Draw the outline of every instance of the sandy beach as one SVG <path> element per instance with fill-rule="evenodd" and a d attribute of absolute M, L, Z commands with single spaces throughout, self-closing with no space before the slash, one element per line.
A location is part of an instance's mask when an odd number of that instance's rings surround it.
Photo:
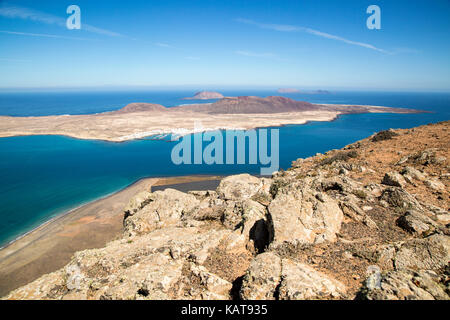
<path fill-rule="evenodd" d="M 55 271 L 68 263 L 75 252 L 86 249 L 102 247 L 107 243 L 119 237 L 122 231 L 123 221 L 123 208 L 133 196 L 141 191 L 153 189 L 157 190 L 167 187 L 189 190 L 207 188 L 217 183 L 219 176 L 182 176 L 184 177 L 152 178 L 141 179 L 128 187 L 111 195 L 89 203 L 78 208 L 65 213 L 33 230 L 0 250 L 0 296 L 6 295 L 10 291 L 34 280 L 42 275 Z"/>

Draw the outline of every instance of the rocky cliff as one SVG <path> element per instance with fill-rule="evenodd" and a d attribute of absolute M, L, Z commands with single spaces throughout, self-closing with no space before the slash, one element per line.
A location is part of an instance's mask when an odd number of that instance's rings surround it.
<path fill-rule="evenodd" d="M 76 253 L 68 265 L 10 293 L 5 299 L 390 299 L 450 299 L 449 181 L 450 121 L 412 129 L 384 131 L 341 149 L 294 161 L 290 169 L 276 173 L 270 178 L 259 178 L 245 174 L 228 177 L 222 180 L 217 190 L 184 193 L 171 189 L 152 193 L 146 191 L 134 196 L 124 210 L 123 238 L 110 243 L 104 248 L 88 250 Z"/>

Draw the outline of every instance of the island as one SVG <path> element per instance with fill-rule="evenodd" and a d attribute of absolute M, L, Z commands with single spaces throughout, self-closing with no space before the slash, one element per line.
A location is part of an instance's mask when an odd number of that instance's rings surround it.
<path fill-rule="evenodd" d="M 198 92 L 192 97 L 188 97 L 182 99 L 184 100 L 204 100 L 221 99 L 225 97 L 221 94 L 222 93 L 207 91 L 200 91 L 202 92 Z"/>
<path fill-rule="evenodd" d="M 331 92 L 327 90 L 321 90 L 323 89 L 308 91 L 304 91 L 294 88 L 281 88 L 277 90 L 278 93 L 285 94 L 295 93 L 312 94 L 330 94 Z"/>
<path fill-rule="evenodd" d="M 344 114 L 367 113 L 417 113 L 421 111 L 411 109 L 361 105 L 317 104 L 276 96 L 271 96 L 264 98 L 252 96 L 242 96 L 240 97 L 226 97 L 213 103 L 184 105 L 170 108 L 157 104 L 145 103 L 132 103 L 119 110 L 97 114 L 81 115 L 68 115 L 29 117 L 22 117 L 0 116 L 0 137 L 7 137 L 29 135 L 62 135 L 80 139 L 90 139 L 119 142 L 143 138 L 151 136 L 172 134 L 183 135 L 194 133 L 194 123 L 201 123 L 205 131 L 224 129 L 244 130 L 265 127 L 281 126 L 291 124 L 304 124 L 309 121 L 331 121 Z"/>
<path fill-rule="evenodd" d="M 298 89 L 292 88 L 281 88 L 277 90 L 277 92 L 282 94 L 285 93 L 298 93 L 302 92 Z"/>

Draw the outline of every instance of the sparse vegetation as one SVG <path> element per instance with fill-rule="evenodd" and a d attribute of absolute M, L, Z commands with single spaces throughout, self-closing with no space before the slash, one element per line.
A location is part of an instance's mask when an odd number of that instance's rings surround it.
<path fill-rule="evenodd" d="M 257 202 L 258 202 L 263 205 L 267 205 L 270 204 L 271 200 L 272 200 L 269 194 L 261 192 L 259 192 L 254 195 L 253 195 L 251 199 Z"/>
<path fill-rule="evenodd" d="M 329 157 L 325 157 L 320 163 L 322 165 L 327 165 L 339 160 L 340 161 L 347 161 L 351 158 L 356 158 L 358 155 L 358 153 L 354 150 L 346 152 L 339 152 L 333 156 Z"/>
<path fill-rule="evenodd" d="M 359 198 L 364 200 L 365 199 L 367 198 L 367 195 L 365 191 L 359 189 L 357 190 L 356 190 L 352 193 L 355 195 Z"/>
<path fill-rule="evenodd" d="M 398 134 L 392 130 L 384 130 L 386 131 L 381 131 L 377 133 L 372 137 L 371 141 L 374 142 L 386 140 L 389 140 L 396 136 L 398 136 Z"/>

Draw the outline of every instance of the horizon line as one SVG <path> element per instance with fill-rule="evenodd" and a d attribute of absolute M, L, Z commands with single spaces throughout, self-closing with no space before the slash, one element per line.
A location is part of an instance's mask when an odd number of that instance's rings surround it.
<path fill-rule="evenodd" d="M 106 91 L 115 89 L 132 90 L 142 90 L 146 89 L 155 90 L 160 90 L 181 89 L 201 91 L 213 90 L 217 91 L 224 90 L 237 90 L 241 89 L 250 90 L 271 90 L 276 91 L 280 89 L 290 88 L 301 90 L 296 94 L 306 94 L 309 92 L 300 92 L 303 90 L 316 90 L 341 91 L 359 91 L 382 92 L 393 92 L 444 93 L 450 93 L 450 89 L 436 88 L 425 88 L 421 89 L 413 88 L 386 88 L 362 86 L 361 87 L 347 86 L 334 86 L 294 85 L 249 85 L 213 84 L 209 85 L 195 84 L 175 84 L 173 85 L 105 85 L 83 86 L 26 86 L 22 87 L 18 86 L 10 87 L 0 87 L 0 92 L 13 91 L 20 91 L 24 92 L 29 91 L 44 91 L 48 90 L 61 91 L 65 90 L 70 91 L 84 90 L 89 91 Z M 290 93 L 279 93 L 282 94 L 292 94 Z"/>

